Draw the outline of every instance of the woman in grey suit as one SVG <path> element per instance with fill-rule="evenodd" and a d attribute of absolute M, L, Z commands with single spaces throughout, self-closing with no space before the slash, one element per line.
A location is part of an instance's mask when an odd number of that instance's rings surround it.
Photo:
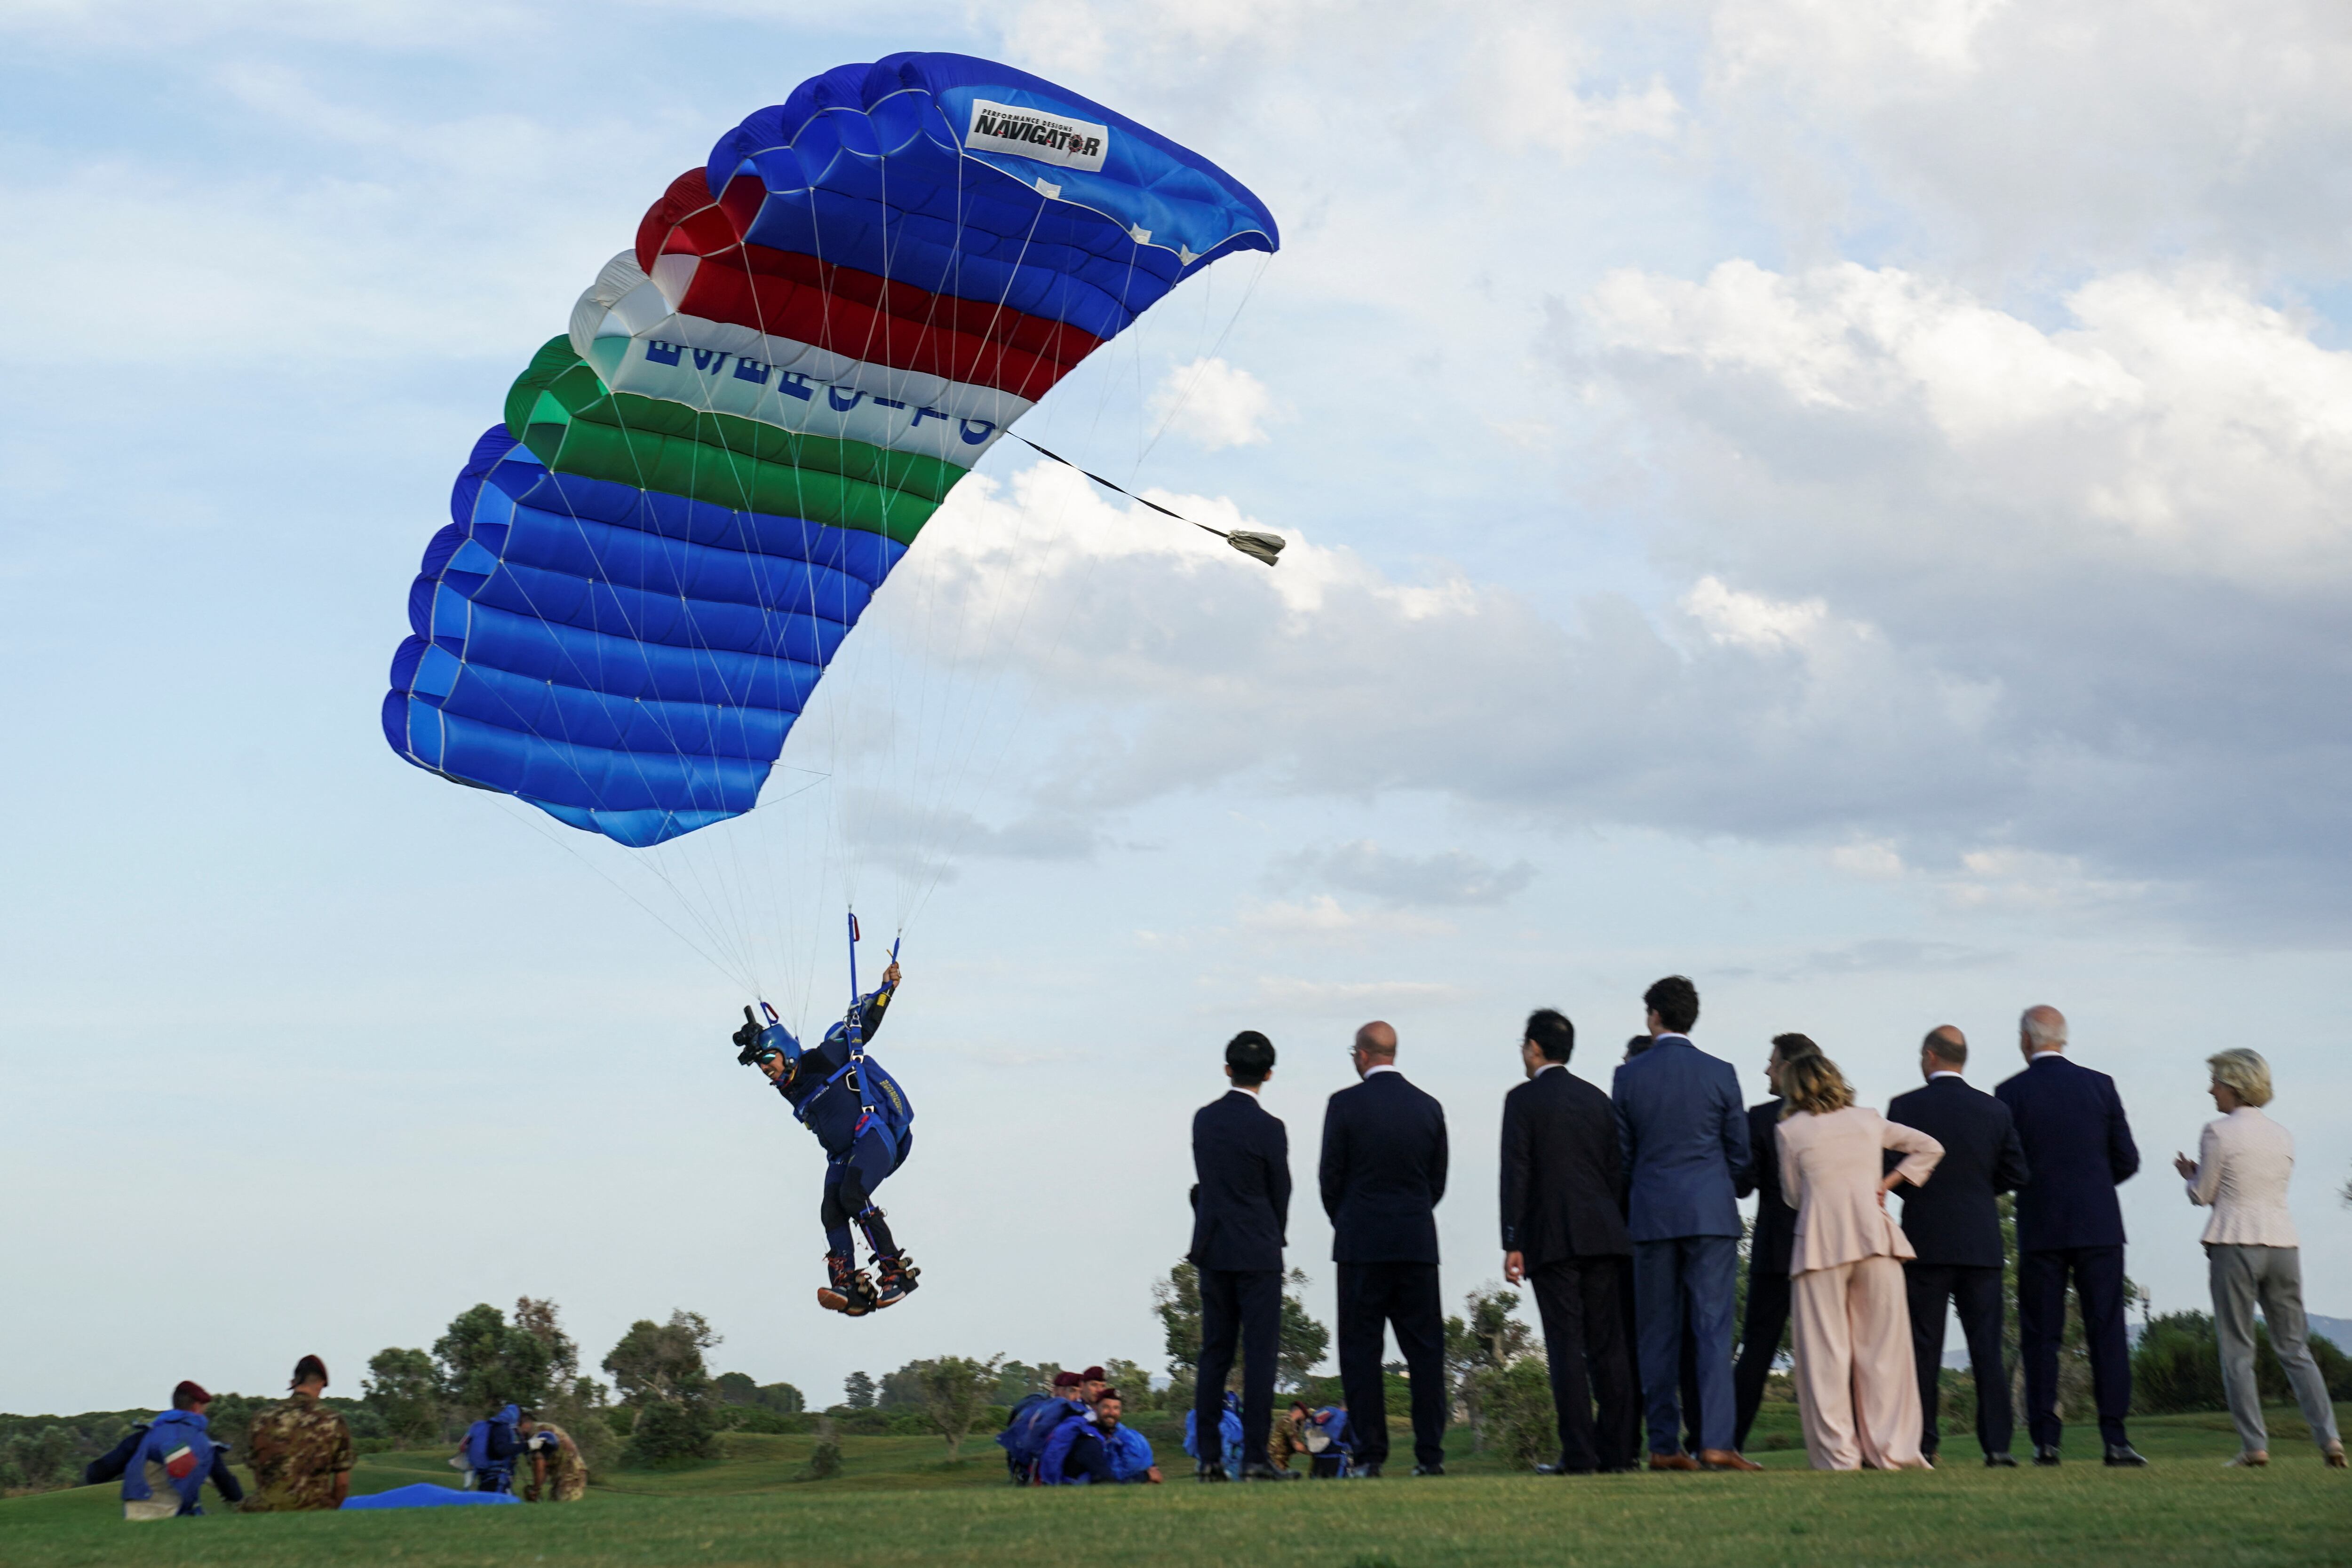
<path fill-rule="evenodd" d="M 2309 1351 L 2300 1283 L 2298 1238 L 2285 1202 L 2294 1163 L 2294 1136 L 2259 1109 L 2273 1098 L 2269 1068 L 2260 1053 L 2239 1048 L 2209 1057 L 2212 1079 L 2209 1091 L 2222 1115 L 2203 1128 L 2199 1160 L 2175 1155 L 2190 1203 L 2213 1210 L 2201 1239 L 2209 1256 L 2211 1294 L 2225 1394 L 2242 1451 L 2227 1463 L 2236 1468 L 2267 1465 L 2267 1435 L 2256 1381 L 2253 1310 L 2258 1299 L 2275 1350 L 2327 1466 L 2345 1469 L 2347 1461 L 2325 1382 Z"/>

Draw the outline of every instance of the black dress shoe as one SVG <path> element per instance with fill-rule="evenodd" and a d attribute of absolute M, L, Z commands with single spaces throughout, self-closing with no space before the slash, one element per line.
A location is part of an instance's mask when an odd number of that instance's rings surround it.
<path fill-rule="evenodd" d="M 2139 1454 L 2127 1443 L 2105 1445 L 2103 1462 L 2110 1468 L 2145 1468 L 2150 1463 L 2145 1457 Z"/>
<path fill-rule="evenodd" d="M 1204 1460 L 1199 1462 L 1196 1469 L 1196 1479 L 1205 1482 L 1223 1482 L 1231 1479 L 1221 1462 Z"/>
<path fill-rule="evenodd" d="M 1435 1464 L 1416 1464 L 1411 1473 L 1415 1477 L 1443 1477 L 1446 1473 L 1443 1463 Z"/>
<path fill-rule="evenodd" d="M 1354 1466 L 1350 1472 L 1352 1478 L 1360 1479 L 1381 1479 L 1382 1462 L 1373 1461 Z"/>
<path fill-rule="evenodd" d="M 2005 1451 L 1997 1453 L 1987 1453 L 1984 1462 L 1987 1468 L 2017 1468 L 2017 1461 L 2012 1455 Z"/>
<path fill-rule="evenodd" d="M 1538 1464 L 1536 1468 L 1536 1474 L 1549 1476 L 1575 1476 L 1591 1475 L 1596 1473 L 1593 1469 L 1571 1467 L 1565 1464 Z"/>
<path fill-rule="evenodd" d="M 2061 1450 L 2058 1445 L 2036 1445 L 2032 1463 L 2038 1467 L 2054 1467 L 2060 1465 L 2062 1458 Z"/>

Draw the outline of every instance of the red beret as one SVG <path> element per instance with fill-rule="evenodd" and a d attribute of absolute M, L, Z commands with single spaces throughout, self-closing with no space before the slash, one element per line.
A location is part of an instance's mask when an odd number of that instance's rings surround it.
<path fill-rule="evenodd" d="M 209 1403 L 213 1396 L 197 1383 L 184 1379 L 175 1386 L 173 1395 L 173 1403 L 175 1408 L 187 1408 L 196 1405 Z"/>
<path fill-rule="evenodd" d="M 1074 1372 L 1063 1371 L 1055 1375 L 1054 1381 L 1054 1387 L 1063 1387 L 1076 1386 L 1082 1380 L 1079 1375 Z"/>
<path fill-rule="evenodd" d="M 1098 1364 L 1087 1368 L 1079 1375 L 1080 1381 L 1102 1382 L 1107 1380 L 1107 1375 L 1104 1368 Z"/>

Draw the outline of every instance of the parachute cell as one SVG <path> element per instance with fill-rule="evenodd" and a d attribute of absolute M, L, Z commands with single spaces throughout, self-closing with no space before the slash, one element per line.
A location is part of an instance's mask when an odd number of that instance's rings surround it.
<path fill-rule="evenodd" d="M 1276 226 L 1257 199 L 1206 160 L 1098 104 L 1010 68 L 954 55 L 908 54 L 825 72 L 724 134 L 706 163 L 676 179 L 572 309 L 569 330 L 535 354 L 466 465 L 410 595 L 411 634 L 394 657 L 383 725 L 395 752 L 454 781 L 516 795 L 568 824 L 644 848 L 751 810 L 817 682 L 871 599 L 955 485 L 1034 401 L 1184 278 L 1226 253 L 1276 248 Z"/>

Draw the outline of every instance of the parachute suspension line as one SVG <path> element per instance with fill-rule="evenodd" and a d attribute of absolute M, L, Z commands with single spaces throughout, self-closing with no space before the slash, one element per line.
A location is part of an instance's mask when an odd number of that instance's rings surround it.
<path fill-rule="evenodd" d="M 1278 564 L 1278 555 L 1287 543 L 1281 536 L 1255 530 L 1223 529 L 1185 517 L 1089 471 L 1014 432 L 1005 433 L 1049 460 L 1069 467 L 1095 484 L 1120 495 L 1162 515 L 1220 538 L 1239 551 L 1271 567 Z"/>
<path fill-rule="evenodd" d="M 1023 727 L 1034 701 L 1034 682 L 1024 684 L 1018 692 L 1010 718 L 998 732 L 996 745 L 982 771 L 983 783 L 992 787 Z M 958 828 L 947 854 L 940 858 L 934 873 L 923 888 L 907 924 L 910 924 L 919 916 L 961 852 L 971 833 L 979 826 L 976 819 L 967 816 Z M 1252 298 L 1264 271 L 1264 259 L 1219 330 L 1211 354 L 1228 339 Z M 1079 602 L 1087 601 L 1102 558 L 1091 552 L 1083 558 L 1076 581 L 1066 589 L 1067 596 Z M 1064 618 L 1054 623 L 1049 641 L 1040 651 L 1040 663 L 1050 664 L 1067 644 L 1070 634 L 1070 618 Z M 1016 642 L 1027 625 L 1029 612 L 1039 591 L 1041 574 L 1031 574 L 1029 595 L 1024 600 L 1014 633 Z M 1103 484 L 1094 476 L 1009 429 L 1005 434 L 1091 480 Z M 1095 410 L 1087 429 L 1098 432 L 1101 417 L 1110 400 L 1107 377 L 1105 391 Z M 1067 524 L 1069 499 L 1066 496 L 1055 513 L 1055 532 Z M 971 737 L 971 748 L 978 750 L 982 731 L 976 724 Z M 1050 423 L 1057 409 L 1049 406 L 1045 413 Z M 1025 529 L 1028 512 L 1021 511 L 1021 526 Z M 1150 502 L 1142 503 L 1158 510 L 1166 511 Z M 1208 323 L 1204 307 L 1203 334 Z M 1213 277 L 1213 267 L 1202 270 Z M 1135 252 L 1130 250 L 1130 268 Z M 1156 445 L 1159 436 L 1155 434 L 1152 444 Z M 1276 541 L 1275 549 L 1280 549 L 1280 540 Z M 1160 431 L 1167 427 L 1164 420 Z"/>
<path fill-rule="evenodd" d="M 1242 297 L 1206 354 L 1200 357 L 1202 361 L 1215 359 L 1249 303 L 1272 260 L 1271 253 L 1262 253 Z M 1137 469 L 1139 474 L 1142 462 L 1157 445 L 1175 419 L 1182 413 L 1205 374 L 1204 363 L 1193 375 L 1174 401 L 1138 457 Z M 1204 269 L 1205 276 L 1214 269 Z"/>
<path fill-rule="evenodd" d="M 499 808 L 529 826 L 532 831 L 560 847 L 635 904 L 731 982 L 756 990 L 747 975 L 731 969 L 663 916 L 660 913 L 568 842 L 547 829 L 536 819 L 541 815 L 535 807 L 509 806 L 502 799 Z"/>

